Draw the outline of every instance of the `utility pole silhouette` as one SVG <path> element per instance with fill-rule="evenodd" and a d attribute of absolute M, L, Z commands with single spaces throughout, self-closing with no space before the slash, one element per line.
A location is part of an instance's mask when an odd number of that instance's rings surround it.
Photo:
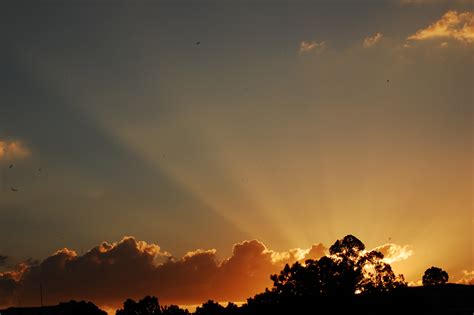
<path fill-rule="evenodd" d="M 42 314 L 43 310 L 42 312 L 43 304 L 43 297 L 42 284 L 40 281 L 40 305 L 39 314 L 42 315 L 43 313 Z"/>

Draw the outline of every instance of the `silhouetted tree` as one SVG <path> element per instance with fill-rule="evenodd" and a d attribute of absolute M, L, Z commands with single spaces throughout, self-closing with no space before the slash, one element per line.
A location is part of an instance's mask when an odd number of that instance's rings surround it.
<path fill-rule="evenodd" d="M 330 254 L 354 260 L 359 256 L 359 253 L 365 249 L 365 246 L 359 239 L 352 235 L 347 235 L 342 239 L 335 242 L 329 249 Z"/>
<path fill-rule="evenodd" d="M 231 302 L 229 302 L 225 308 L 225 314 L 228 315 L 235 315 L 239 314 L 239 307 L 235 304 Z"/>
<path fill-rule="evenodd" d="M 321 294 L 323 289 L 320 275 L 318 261 L 307 260 L 305 266 L 297 262 L 290 267 L 287 263 L 279 275 L 273 275 L 271 276 L 274 286 L 272 291 L 278 295 L 280 299 L 284 300 L 296 296 L 313 296 Z"/>
<path fill-rule="evenodd" d="M 364 276 L 362 281 L 359 283 L 358 290 L 361 292 L 376 292 L 387 291 L 399 287 L 407 286 L 403 275 L 395 275 L 390 265 L 383 260 L 384 257 L 382 253 L 378 251 L 372 251 L 365 254 L 361 257 L 360 262 Z"/>
<path fill-rule="evenodd" d="M 188 315 L 189 313 L 189 311 L 188 310 L 184 310 L 180 308 L 176 305 L 172 305 L 168 306 L 163 306 L 161 309 L 162 314 L 165 315 Z"/>
<path fill-rule="evenodd" d="M 116 311 L 116 315 L 155 315 L 162 314 L 161 309 L 159 305 L 158 299 L 156 297 L 146 296 L 138 302 L 131 299 L 127 299 L 124 303 L 124 308 Z"/>
<path fill-rule="evenodd" d="M 426 270 L 422 278 L 422 282 L 424 286 L 435 285 L 439 285 L 444 284 L 448 281 L 449 277 L 448 273 L 440 268 L 432 266 Z"/>
<path fill-rule="evenodd" d="M 200 307 L 197 307 L 195 314 L 198 315 L 220 315 L 224 314 L 225 308 L 221 305 L 218 303 L 211 300 L 209 300 Z"/>
<path fill-rule="evenodd" d="M 401 286 L 406 286 L 403 276 L 396 276 L 389 264 L 383 261 L 384 255 L 377 251 L 365 252 L 365 245 L 353 235 L 349 235 L 335 242 L 329 249 L 330 255 L 317 260 L 307 260 L 304 266 L 297 262 L 291 266 L 286 265 L 279 275 L 272 275 L 271 279 L 274 284 L 272 291 L 276 293 L 281 300 L 290 297 L 306 297 L 326 295 L 335 296 L 350 296 L 355 293 L 385 291 Z"/>

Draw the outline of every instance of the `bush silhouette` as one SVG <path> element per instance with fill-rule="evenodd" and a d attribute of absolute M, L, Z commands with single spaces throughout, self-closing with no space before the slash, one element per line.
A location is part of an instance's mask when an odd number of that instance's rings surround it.
<path fill-rule="evenodd" d="M 440 268 L 432 266 L 426 270 L 422 278 L 422 282 L 424 286 L 437 285 L 445 284 L 448 281 L 449 277 L 448 273 Z"/>
<path fill-rule="evenodd" d="M 161 311 L 163 315 L 187 315 L 190 313 L 186 310 L 184 310 L 180 308 L 176 305 L 171 305 L 169 306 L 165 306 L 161 308 Z"/>
<path fill-rule="evenodd" d="M 123 309 L 117 310 L 116 315 L 157 315 L 162 314 L 161 309 L 159 305 L 158 299 L 155 297 L 147 296 L 137 302 L 131 299 L 127 299 L 124 303 Z"/>
<path fill-rule="evenodd" d="M 209 300 L 200 307 L 197 307 L 195 314 L 198 315 L 221 315 L 225 312 L 225 308 L 221 305 L 218 303 L 211 300 Z"/>

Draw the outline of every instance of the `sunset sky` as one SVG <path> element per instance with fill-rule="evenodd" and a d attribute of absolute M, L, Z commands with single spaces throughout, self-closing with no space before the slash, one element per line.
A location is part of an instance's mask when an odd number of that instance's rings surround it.
<path fill-rule="evenodd" d="M 165 303 L 195 304 L 208 299 L 241 301 L 270 285 L 269 274 L 278 272 L 285 263 L 310 257 L 319 258 L 335 240 L 353 233 L 370 249 L 381 247 L 395 270 L 415 285 L 427 268 L 433 265 L 448 270 L 450 281 L 467 283 L 474 278 L 473 209 L 474 0 L 303 1 L 242 0 L 201 1 L 86 1 L 2 2 L 0 9 L 0 179 L 0 306 L 39 304 L 37 288 L 43 282 L 46 303 L 85 298 L 112 308 L 127 298 L 155 294 Z"/>

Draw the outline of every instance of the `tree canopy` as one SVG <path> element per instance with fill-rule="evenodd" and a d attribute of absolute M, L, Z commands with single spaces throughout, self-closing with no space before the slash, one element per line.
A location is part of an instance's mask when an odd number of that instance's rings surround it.
<path fill-rule="evenodd" d="M 137 302 L 131 299 L 127 299 L 124 303 L 123 309 L 116 310 L 116 315 L 185 315 L 190 313 L 186 310 L 184 310 L 175 305 L 165 306 L 161 307 L 157 298 L 153 296 L 147 296 Z"/>
<path fill-rule="evenodd" d="M 291 266 L 286 265 L 279 275 L 272 275 L 271 278 L 274 284 L 272 292 L 283 297 L 288 296 L 315 296 L 328 295 L 349 296 L 358 293 L 384 291 L 407 285 L 402 275 L 395 275 L 390 265 L 383 260 L 383 253 L 376 251 L 365 251 L 365 245 L 354 236 L 349 235 L 335 242 L 329 249 L 329 255 L 317 260 L 307 260 L 304 264 L 296 263 Z"/>
<path fill-rule="evenodd" d="M 424 286 L 437 285 L 445 284 L 448 281 L 449 277 L 448 273 L 440 268 L 432 266 L 426 270 L 422 278 L 422 282 Z"/>

